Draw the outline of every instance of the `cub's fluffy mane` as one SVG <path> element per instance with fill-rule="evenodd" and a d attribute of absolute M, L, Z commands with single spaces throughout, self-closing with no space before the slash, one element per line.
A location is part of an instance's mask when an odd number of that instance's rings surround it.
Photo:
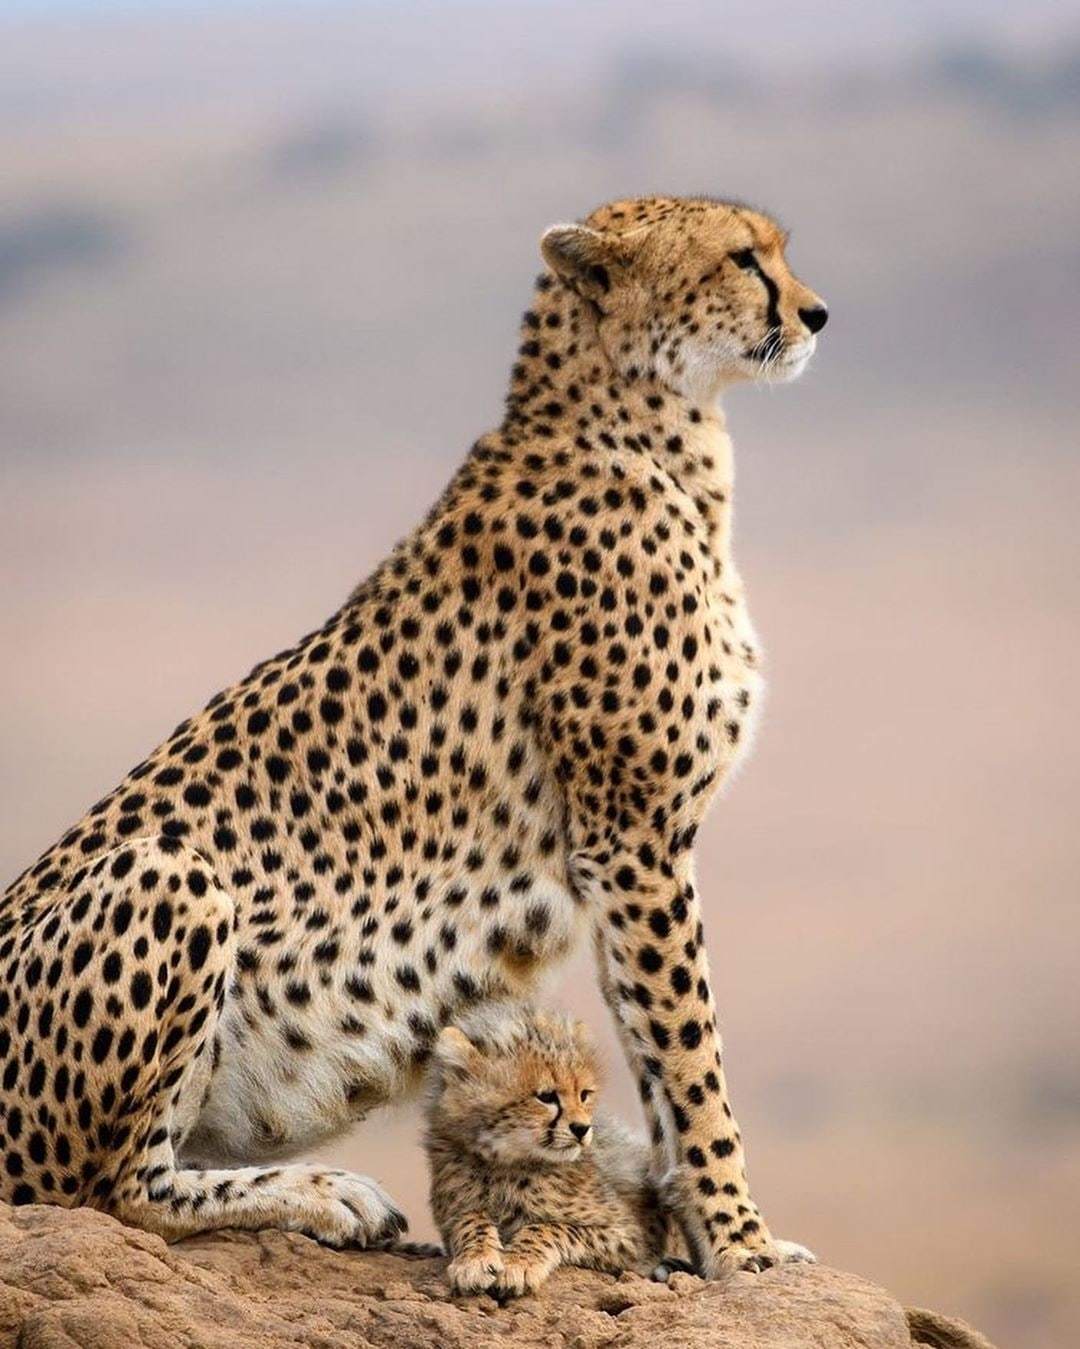
<path fill-rule="evenodd" d="M 530 1005 L 503 999 L 479 1005 L 458 1016 L 453 1023 L 483 1054 L 494 1059 L 527 1048 L 553 1053 L 568 1053 L 580 1058 L 588 1048 L 588 1041 L 580 1024 L 562 1013 L 538 1010 Z M 439 1042 L 436 1042 L 435 1057 L 440 1057 Z"/>

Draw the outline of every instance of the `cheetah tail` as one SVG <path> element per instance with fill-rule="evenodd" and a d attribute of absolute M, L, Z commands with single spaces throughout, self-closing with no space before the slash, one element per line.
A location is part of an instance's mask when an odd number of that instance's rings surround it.
<path fill-rule="evenodd" d="M 925 1346 L 929 1349 L 994 1349 L 993 1345 L 983 1336 L 963 1321 L 942 1316 L 934 1312 L 918 1308 L 907 1308 L 906 1313 L 910 1335 L 915 1346 Z"/>
<path fill-rule="evenodd" d="M 394 1242 L 378 1248 L 388 1253 L 412 1259 L 430 1259 L 443 1258 L 446 1252 L 440 1245 L 434 1243 L 414 1242 Z"/>

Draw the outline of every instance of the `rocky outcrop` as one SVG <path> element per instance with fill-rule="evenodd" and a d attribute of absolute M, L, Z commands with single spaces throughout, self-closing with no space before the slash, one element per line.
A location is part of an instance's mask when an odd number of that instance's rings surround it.
<path fill-rule="evenodd" d="M 16 1209 L 0 1204 L 0 1347 L 16 1349 L 432 1349 L 587 1349 L 677 1346 L 681 1349 L 913 1349 L 991 1349 L 987 1341 L 963 1324 L 923 1311 L 906 1312 L 889 1294 L 860 1278 L 820 1266 L 791 1266 L 756 1276 L 740 1275 L 722 1286 L 677 1274 L 668 1287 L 628 1275 L 617 1278 L 571 1269 L 558 1272 L 540 1294 L 500 1307 L 489 1298 L 450 1299 L 442 1275 L 443 1261 L 383 1253 L 335 1252 L 291 1234 L 222 1232 L 170 1245 L 95 1212 L 30 1206 Z"/>

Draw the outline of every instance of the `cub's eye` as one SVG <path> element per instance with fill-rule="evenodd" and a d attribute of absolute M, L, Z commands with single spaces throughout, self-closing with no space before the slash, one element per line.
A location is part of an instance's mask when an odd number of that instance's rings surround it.
<path fill-rule="evenodd" d="M 547 1090 L 536 1093 L 536 1098 L 543 1103 L 551 1105 L 558 1104 L 559 1097 L 557 1092 L 553 1090 Z"/>
<path fill-rule="evenodd" d="M 593 1095 L 593 1091 L 590 1089 L 583 1089 L 580 1093 L 580 1100 L 584 1103 Z"/>
<path fill-rule="evenodd" d="M 740 268 L 746 270 L 756 270 L 757 262 L 753 249 L 744 249 L 733 252 L 729 255 L 732 261 Z"/>

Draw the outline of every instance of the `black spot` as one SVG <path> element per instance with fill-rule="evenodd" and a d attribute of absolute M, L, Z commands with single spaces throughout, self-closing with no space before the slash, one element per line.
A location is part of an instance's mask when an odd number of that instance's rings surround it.
<path fill-rule="evenodd" d="M 692 985 L 691 977 L 685 966 L 679 965 L 671 969 L 670 980 L 673 990 L 680 995 L 684 995 L 690 992 Z"/>
<path fill-rule="evenodd" d="M 93 944 L 87 940 L 77 945 L 72 956 L 72 969 L 75 974 L 81 973 L 86 967 L 93 955 Z"/>
<path fill-rule="evenodd" d="M 154 908 L 152 921 L 154 934 L 158 941 L 164 941 L 168 936 L 172 927 L 173 913 L 171 904 L 166 901 L 160 901 Z"/>
<path fill-rule="evenodd" d="M 114 879 L 123 879 L 130 871 L 134 863 L 135 855 L 131 849 L 127 849 L 115 858 L 111 867 L 111 873 Z M 144 798 L 138 798 L 140 802 Z"/>
<path fill-rule="evenodd" d="M 188 952 L 191 969 L 196 972 L 201 969 L 205 963 L 211 947 L 212 941 L 211 933 L 208 927 L 200 924 L 192 930 L 188 943 Z"/>
<path fill-rule="evenodd" d="M 670 923 L 667 914 L 657 907 L 651 911 L 649 918 L 649 926 L 653 933 L 660 938 L 664 938 L 668 936 L 670 931 Z"/>
<path fill-rule="evenodd" d="M 408 965 L 399 967 L 395 972 L 395 979 L 402 988 L 411 992 L 418 992 L 421 986 L 419 976 L 414 968 Z"/>
<path fill-rule="evenodd" d="M 72 1004 L 72 1017 L 77 1028 L 84 1028 L 87 1024 L 93 1011 L 93 999 L 89 989 L 83 988 L 76 996 Z"/>
<path fill-rule="evenodd" d="M 659 1049 L 664 1050 L 668 1048 L 670 1044 L 670 1035 L 664 1026 L 653 1019 L 650 1023 L 650 1031 L 654 1041 Z"/>
<path fill-rule="evenodd" d="M 638 958 L 638 962 L 643 971 L 649 973 L 657 973 L 663 966 L 663 959 L 659 952 L 653 946 L 647 945 L 641 949 Z"/>
<path fill-rule="evenodd" d="M 344 708 L 342 703 L 335 698 L 328 697 L 321 699 L 319 710 L 322 718 L 329 726 L 340 722 L 344 715 Z"/>
<path fill-rule="evenodd" d="M 27 1088 L 29 1095 L 34 1098 L 40 1096 L 44 1088 L 46 1077 L 46 1068 L 43 1060 L 38 1059 L 34 1064 L 28 1079 Z"/>
<path fill-rule="evenodd" d="M 130 996 L 135 1008 L 140 1010 L 146 1007 L 151 999 L 153 986 L 149 974 L 143 970 L 139 970 L 132 977 L 130 988 Z"/>

